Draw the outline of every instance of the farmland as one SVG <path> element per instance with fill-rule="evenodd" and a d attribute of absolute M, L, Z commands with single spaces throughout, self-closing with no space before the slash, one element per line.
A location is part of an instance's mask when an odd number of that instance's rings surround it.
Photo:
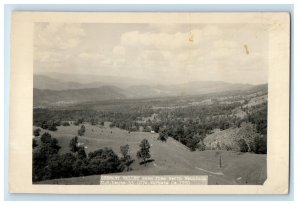
<path fill-rule="evenodd" d="M 34 183 L 49 184 L 97 184 L 101 174 L 138 175 L 208 175 L 208 184 L 263 184 L 267 177 L 267 86 L 263 85 L 244 90 L 230 91 L 189 96 L 165 97 L 134 99 L 118 99 L 69 104 L 55 104 L 50 106 L 33 108 L 33 131 L 40 130 L 34 139 L 34 160 L 36 165 Z M 149 143 L 149 152 L 151 156 L 143 161 L 137 157 L 143 139 Z M 76 146 L 74 152 L 70 151 L 70 140 L 79 140 L 74 143 L 85 152 L 79 157 Z M 130 159 L 127 163 L 120 149 L 127 144 L 128 148 L 126 155 Z M 43 166 L 39 166 L 40 154 L 44 156 Z M 43 138 L 45 133 L 49 133 L 52 140 Z M 45 150 L 52 155 L 43 154 Z M 69 167 L 63 167 L 67 161 Z M 54 171 L 62 166 L 61 171 Z M 55 149 L 51 151 L 52 143 Z M 51 142 L 47 146 L 47 141 Z"/>
<path fill-rule="evenodd" d="M 120 152 L 120 146 L 126 143 L 130 145 L 130 154 L 134 156 L 138 148 L 139 142 L 145 138 L 150 142 L 151 146 L 150 150 L 151 157 L 155 160 L 145 166 L 141 166 L 136 158 L 132 165 L 132 171 L 119 173 L 116 174 L 133 175 L 168 175 L 172 174 L 181 175 L 209 175 L 209 184 L 262 184 L 266 178 L 266 155 L 260 155 L 249 153 L 242 153 L 231 151 L 222 151 L 222 167 L 219 169 L 219 158 L 216 150 L 210 150 L 199 152 L 192 152 L 185 146 L 173 139 L 169 139 L 166 143 L 157 140 L 158 134 L 154 134 L 143 132 L 133 132 L 129 133 L 118 128 L 110 128 L 106 122 L 104 126 L 94 126 L 86 124 L 86 133 L 84 137 L 79 137 L 79 142 L 84 144 L 87 148 L 87 152 L 94 151 L 97 149 L 105 147 L 111 147 L 116 153 Z M 53 136 L 58 139 L 59 144 L 62 148 L 59 152 L 64 153 L 69 151 L 68 146 L 70 139 L 77 134 L 78 126 L 75 125 L 66 127 L 60 126 L 56 132 L 48 132 Z M 100 175 L 78 177 L 63 179 L 56 179 L 39 182 L 45 184 L 95 184 L 99 183 Z"/>

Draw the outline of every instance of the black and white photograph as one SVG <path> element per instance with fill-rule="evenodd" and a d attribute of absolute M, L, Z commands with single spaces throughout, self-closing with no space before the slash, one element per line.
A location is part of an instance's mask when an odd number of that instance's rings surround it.
<path fill-rule="evenodd" d="M 109 12 L 105 13 L 31 12 L 15 12 L 12 17 L 12 44 L 11 77 L 9 163 L 9 191 L 14 193 L 79 194 L 286 194 L 289 190 L 289 115 L 290 17 L 288 13 L 255 12 L 251 13 L 217 13 L 185 12 L 181 13 L 129 12 L 125 13 Z"/>
<path fill-rule="evenodd" d="M 208 177 L 207 185 L 263 185 L 267 177 L 267 159 L 268 71 L 268 33 L 262 24 L 203 24 L 187 23 L 183 24 L 133 23 L 51 23 L 43 22 L 34 24 L 33 128 L 32 151 L 32 183 L 37 184 L 99 184 L 100 176 L 111 175 L 199 175 Z"/>

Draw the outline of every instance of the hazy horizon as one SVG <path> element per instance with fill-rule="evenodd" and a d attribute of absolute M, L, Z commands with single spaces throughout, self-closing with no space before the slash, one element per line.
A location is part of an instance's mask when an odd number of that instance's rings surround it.
<path fill-rule="evenodd" d="M 118 78 L 127 78 L 133 80 L 137 80 L 137 82 L 142 81 L 143 83 L 138 84 L 141 85 L 174 85 L 190 83 L 197 82 L 221 82 L 235 84 L 253 85 L 253 86 L 265 84 L 268 84 L 268 82 L 258 83 L 235 82 L 230 82 L 222 80 L 195 80 L 179 82 L 178 83 L 174 82 L 170 82 L 154 83 L 146 79 L 124 76 L 120 76 L 100 75 L 95 75 L 84 73 L 75 73 L 77 74 L 71 73 L 70 73 L 50 72 L 42 72 L 38 73 L 34 73 L 35 76 L 44 76 L 55 79 L 64 81 L 65 82 L 72 82 L 76 81 L 76 82 L 84 84 L 92 83 L 101 82 L 101 79 L 97 80 L 94 79 L 98 77 Z M 78 82 L 81 79 L 77 78 L 73 81 L 68 79 L 67 80 L 63 79 L 63 75 L 70 75 L 83 76 L 83 78 L 89 76 L 93 76 L 95 78 L 87 83 L 85 79 L 83 82 Z M 52 75 L 62 75 L 61 79 Z M 134 83 L 137 84 L 139 83 Z"/>
<path fill-rule="evenodd" d="M 261 24 L 159 24 L 97 24 L 87 23 L 83 24 L 35 23 L 34 49 L 34 74 L 53 73 L 117 77 L 137 79 L 141 80 L 148 84 L 177 84 L 198 81 L 221 81 L 231 83 L 239 83 L 256 85 L 267 83 L 268 75 L 268 33 Z"/>

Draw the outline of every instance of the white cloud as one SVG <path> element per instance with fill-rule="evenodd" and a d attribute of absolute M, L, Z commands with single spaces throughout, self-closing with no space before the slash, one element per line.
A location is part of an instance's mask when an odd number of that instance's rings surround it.
<path fill-rule="evenodd" d="M 38 23 L 35 27 L 35 47 L 39 49 L 55 49 L 53 50 L 61 49 L 65 50 L 66 49 L 70 49 L 74 48 L 79 45 L 80 42 L 80 38 L 84 36 L 85 34 L 84 30 L 82 29 L 80 24 L 74 24 L 54 23 Z"/>
<path fill-rule="evenodd" d="M 98 39 L 101 29 L 97 33 L 91 28 L 88 30 L 83 26 L 79 24 L 44 24 L 36 25 L 35 54 L 35 60 L 37 67 L 45 69 L 55 69 L 59 70 L 76 68 L 76 71 L 87 72 L 91 71 L 96 73 L 110 75 L 121 75 L 134 76 L 138 78 L 151 78 L 156 82 L 171 82 L 175 79 L 178 81 L 197 80 L 222 80 L 235 82 L 240 80 L 236 77 L 247 75 L 247 80 L 250 82 L 262 81 L 266 80 L 267 71 L 267 44 L 264 40 L 268 36 L 257 32 L 255 37 L 249 34 L 244 26 L 236 32 L 236 26 L 229 27 L 217 25 L 210 25 L 190 26 L 191 30 L 187 30 L 188 25 L 145 25 L 145 28 L 137 26 L 134 30 L 131 28 L 119 34 L 114 40 Z M 247 43 L 250 53 L 246 54 L 244 46 Z M 256 77 L 256 73 L 262 73 L 260 79 Z M 249 32 L 256 28 L 252 26 Z M 242 83 L 244 78 L 240 77 Z"/>
<path fill-rule="evenodd" d="M 113 49 L 113 54 L 118 55 L 116 56 L 121 56 L 125 55 L 125 48 L 122 46 L 115 46 Z"/>

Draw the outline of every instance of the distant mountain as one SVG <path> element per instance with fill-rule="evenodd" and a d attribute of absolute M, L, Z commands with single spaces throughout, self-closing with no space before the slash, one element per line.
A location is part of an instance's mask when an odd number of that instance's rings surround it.
<path fill-rule="evenodd" d="M 36 89 L 34 88 L 33 92 L 33 96 L 34 106 L 57 105 L 64 105 L 69 104 L 86 102 L 95 101 L 99 101 L 117 99 L 122 99 L 126 98 L 126 95 L 125 95 L 123 90 L 119 88 L 112 86 L 101 86 L 103 87 L 95 88 L 78 89 L 64 90 L 46 90 Z"/>
<path fill-rule="evenodd" d="M 144 79 L 140 79 L 128 77 L 116 76 L 109 76 L 101 75 L 103 76 L 88 74 L 72 74 L 68 73 L 64 74 L 52 72 L 51 73 L 47 73 L 37 74 L 34 75 L 34 79 L 36 87 L 35 88 L 41 89 L 45 89 L 46 85 L 43 85 L 43 81 L 45 77 L 47 77 L 46 82 L 50 81 L 51 80 L 55 81 L 54 83 L 58 82 L 63 83 L 67 83 L 67 86 L 72 85 L 75 81 L 77 85 L 81 87 L 71 87 L 68 89 L 90 88 L 92 88 L 92 86 L 96 86 L 98 87 L 104 85 L 108 85 L 120 87 L 124 88 L 125 87 L 133 86 L 137 85 L 146 84 L 151 85 L 151 82 L 148 81 Z M 59 90 L 65 90 L 57 87 L 56 85 L 55 89 L 51 87 L 47 88 L 48 89 Z M 53 85 L 49 83 L 48 85 Z M 64 86 L 63 84 L 60 85 Z"/>
<path fill-rule="evenodd" d="M 43 75 L 34 75 L 33 82 L 33 87 L 37 89 L 41 89 L 58 90 L 80 89 L 89 88 L 95 88 L 103 86 L 103 83 L 99 82 L 95 82 L 89 83 L 84 84 L 73 81 L 64 81 L 60 79 L 57 79 Z"/>
<path fill-rule="evenodd" d="M 211 93 L 216 92 L 221 92 L 235 90 L 244 90 L 253 87 L 253 85 L 247 84 L 235 84 L 218 81 L 217 82 L 211 81 L 200 81 L 198 82 L 193 82 L 181 84 L 173 85 L 164 85 L 150 86 L 144 85 L 136 86 L 132 86 L 126 89 L 127 93 L 131 95 L 134 98 L 157 97 L 166 96 L 178 96 L 195 95 Z"/>
<path fill-rule="evenodd" d="M 149 85 L 141 83 L 141 85 L 139 80 L 110 77 L 103 78 L 105 77 L 93 76 L 88 82 L 88 79 L 83 80 L 73 79 L 70 78 L 71 74 L 67 74 L 65 79 L 57 74 L 52 74 L 51 77 L 43 75 L 34 75 L 34 105 L 36 106 L 45 105 L 79 103 L 83 102 L 119 99 L 126 99 L 149 98 L 160 97 L 179 96 L 198 95 L 219 92 L 252 90 L 267 90 L 267 84 L 254 86 L 249 84 L 237 84 L 219 81 L 196 81 L 182 84 L 164 85 Z M 93 81 L 93 80 L 101 79 L 101 81 Z M 54 78 L 55 75 L 60 78 Z M 73 77 L 78 77 L 78 75 L 74 75 Z M 128 84 L 128 80 L 133 82 L 129 83 Z M 87 78 L 86 74 L 83 78 Z"/>
<path fill-rule="evenodd" d="M 261 85 L 256 85 L 250 88 L 249 91 L 250 92 L 258 92 L 259 91 L 264 92 L 268 92 L 268 84 L 259 84 Z"/>

